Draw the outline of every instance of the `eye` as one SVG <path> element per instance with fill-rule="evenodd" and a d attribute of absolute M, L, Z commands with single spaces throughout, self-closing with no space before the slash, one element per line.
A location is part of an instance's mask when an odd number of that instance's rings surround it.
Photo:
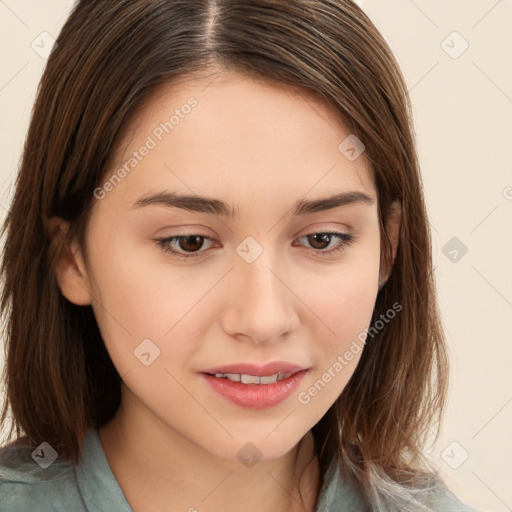
<path fill-rule="evenodd" d="M 213 243 L 213 241 L 208 235 L 194 234 L 178 235 L 171 237 L 155 239 L 160 248 L 165 252 L 182 259 L 187 259 L 197 257 L 206 251 L 211 245 L 204 250 L 205 242 Z M 339 232 L 319 232 L 301 236 L 298 240 L 305 240 L 310 244 L 310 248 L 317 254 L 324 255 L 329 255 L 347 248 L 354 240 L 354 236 L 350 234 Z M 334 240 L 336 243 L 333 248 L 331 245 Z M 330 245 L 331 248 L 327 249 Z"/>
<path fill-rule="evenodd" d="M 312 249 L 321 254 L 331 254 L 347 248 L 354 240 L 354 236 L 350 234 L 346 233 L 332 231 L 330 232 L 323 232 L 307 234 L 302 236 L 298 240 L 306 239 Z M 331 244 L 334 240 L 336 243 L 333 248 Z M 326 250 L 330 245 L 330 249 Z"/>
<path fill-rule="evenodd" d="M 209 237 L 205 235 L 195 234 L 188 235 L 181 235 L 165 238 L 156 239 L 157 243 L 165 253 L 169 253 L 179 258 L 185 259 L 199 256 L 199 255 L 204 252 L 199 250 L 203 248 L 205 240 L 212 242 L 213 240 Z"/>

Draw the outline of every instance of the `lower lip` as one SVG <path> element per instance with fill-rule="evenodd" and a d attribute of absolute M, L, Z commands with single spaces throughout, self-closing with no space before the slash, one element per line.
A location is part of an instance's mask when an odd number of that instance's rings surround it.
<path fill-rule="evenodd" d="M 254 409 L 261 409 L 275 406 L 282 402 L 294 392 L 302 380 L 307 370 L 302 370 L 285 379 L 272 384 L 244 384 L 240 382 L 233 382 L 226 378 L 218 378 L 208 374 L 201 374 L 212 387 L 217 392 L 232 403 L 242 407 Z"/>

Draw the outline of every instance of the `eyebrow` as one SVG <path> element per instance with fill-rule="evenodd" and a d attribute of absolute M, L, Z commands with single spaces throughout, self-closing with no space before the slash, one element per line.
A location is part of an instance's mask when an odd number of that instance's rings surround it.
<path fill-rule="evenodd" d="M 236 208 L 220 200 L 211 198 L 192 195 L 182 195 L 175 193 L 163 192 L 140 196 L 129 209 L 135 209 L 151 205 L 162 206 L 169 208 L 178 208 L 194 212 L 198 212 L 228 217 L 233 219 L 237 217 L 239 212 Z M 360 191 L 350 191 L 336 194 L 331 196 L 313 200 L 300 200 L 295 203 L 293 207 L 293 215 L 296 216 L 328 210 L 348 205 L 360 204 L 373 205 L 374 201 L 372 197 Z"/>

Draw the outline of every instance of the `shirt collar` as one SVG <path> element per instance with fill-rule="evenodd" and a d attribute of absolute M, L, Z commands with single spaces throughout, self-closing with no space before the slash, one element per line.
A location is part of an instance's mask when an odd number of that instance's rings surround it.
<path fill-rule="evenodd" d="M 83 457 L 82 462 L 75 468 L 78 483 L 80 490 L 88 510 L 103 510 L 104 501 L 108 499 L 109 509 L 119 512 L 133 512 L 124 495 L 108 463 L 97 429 L 91 429 L 86 436 L 83 445 Z"/>
<path fill-rule="evenodd" d="M 340 512 L 348 510 L 356 510 L 363 511 L 368 510 L 368 507 L 355 487 L 344 479 L 341 475 L 340 465 L 336 456 L 332 456 L 325 474 L 322 487 L 319 496 L 314 512 Z"/>
<path fill-rule="evenodd" d="M 88 510 L 103 510 L 102 505 L 106 499 L 112 510 L 119 512 L 133 512 L 122 491 L 108 463 L 97 429 L 90 429 L 83 443 L 82 462 L 75 468 L 78 485 Z M 364 510 L 364 504 L 355 489 L 342 479 L 340 472 L 340 467 L 334 455 L 331 459 L 324 477 L 322 486 L 314 512 L 337 512 L 343 510 L 349 510 L 348 506 L 357 507 L 352 510 Z"/>

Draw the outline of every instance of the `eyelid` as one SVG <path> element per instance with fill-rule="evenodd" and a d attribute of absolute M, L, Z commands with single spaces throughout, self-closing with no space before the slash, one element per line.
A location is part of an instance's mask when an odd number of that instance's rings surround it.
<path fill-rule="evenodd" d="M 305 247 L 312 254 L 319 257 L 325 257 L 337 252 L 342 251 L 352 244 L 357 237 L 353 233 L 326 229 L 325 230 L 317 229 L 318 230 L 308 231 L 301 235 L 294 238 L 294 241 L 307 237 L 317 235 L 329 235 L 338 239 L 339 243 L 336 247 L 325 250 Z M 163 237 L 155 239 L 162 251 L 183 260 L 190 260 L 194 258 L 200 257 L 208 252 L 212 247 L 206 249 L 188 253 L 173 249 L 170 243 L 190 236 L 195 236 L 215 243 L 215 239 L 203 233 L 197 232 L 189 233 L 181 233 L 167 237 Z M 331 237 L 329 244 L 333 241 Z M 301 244 L 293 246 L 303 246 Z"/>
<path fill-rule="evenodd" d="M 304 233 L 297 235 L 297 238 L 306 235 L 322 233 L 335 233 L 352 234 L 354 230 L 352 227 L 347 224 L 333 223 L 321 223 L 316 223 L 300 231 L 299 233 Z"/>

